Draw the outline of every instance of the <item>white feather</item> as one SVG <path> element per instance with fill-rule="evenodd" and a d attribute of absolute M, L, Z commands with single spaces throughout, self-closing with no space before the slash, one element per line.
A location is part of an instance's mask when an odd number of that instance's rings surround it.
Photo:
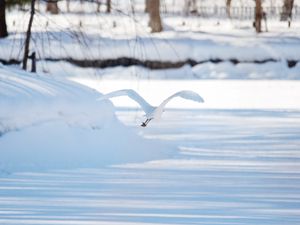
<path fill-rule="evenodd" d="M 147 116 L 147 115 L 152 113 L 155 109 L 155 107 L 151 105 L 135 91 L 131 89 L 124 89 L 120 90 L 114 91 L 104 95 L 97 99 L 98 100 L 108 99 L 110 98 L 122 96 L 127 96 L 138 103 L 146 114 L 146 118 Z"/>
<path fill-rule="evenodd" d="M 184 91 L 180 91 L 172 95 L 163 101 L 159 106 L 155 108 L 153 117 L 157 119 L 161 117 L 162 114 L 167 103 L 171 100 L 176 97 L 180 97 L 185 99 L 195 101 L 201 103 L 205 102 L 204 101 L 202 97 L 198 94 L 195 92 L 187 90 L 182 90 Z"/>

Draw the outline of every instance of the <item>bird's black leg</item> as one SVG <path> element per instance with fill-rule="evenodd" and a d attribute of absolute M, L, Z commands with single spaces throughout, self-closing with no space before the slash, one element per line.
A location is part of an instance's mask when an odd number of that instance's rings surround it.
<path fill-rule="evenodd" d="M 146 121 L 141 124 L 142 127 L 146 127 L 147 125 L 151 120 L 152 119 L 146 119 Z"/>
<path fill-rule="evenodd" d="M 142 127 L 146 127 L 148 123 L 149 119 L 145 119 L 147 120 L 141 124 Z"/>

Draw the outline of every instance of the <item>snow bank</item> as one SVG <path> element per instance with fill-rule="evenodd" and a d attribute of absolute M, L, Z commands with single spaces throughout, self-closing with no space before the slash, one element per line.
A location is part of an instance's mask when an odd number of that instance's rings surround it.
<path fill-rule="evenodd" d="M 51 74 L 55 74 L 56 76 L 76 78 L 116 80 L 138 80 L 142 79 L 149 80 L 147 79 L 164 80 L 172 80 L 176 79 L 183 80 L 223 79 L 256 80 L 274 79 L 281 80 L 300 80 L 300 63 L 298 63 L 292 68 L 288 68 L 287 64 L 283 61 L 277 62 L 268 62 L 260 64 L 248 63 L 240 63 L 235 65 L 230 62 L 212 63 L 207 63 L 199 64 L 193 67 L 186 65 L 180 68 L 159 70 L 150 70 L 139 66 L 121 67 L 123 66 L 102 69 L 92 68 L 81 68 L 73 65 L 67 62 L 45 62 L 43 61 L 37 65 L 39 71 L 43 71 L 43 65 L 47 63 L 47 71 Z"/>
<path fill-rule="evenodd" d="M 59 119 L 63 119 L 67 124 L 98 127 L 103 127 L 107 121 L 113 120 L 113 109 L 109 101 L 97 102 L 95 100 L 100 94 L 93 90 L 65 80 L 48 76 L 35 75 L 14 69 L 9 70 L 5 67 L 0 67 L 0 95 L 0 123 L 0 131 L 2 134 L 6 131 L 18 130 L 30 125 L 46 121 L 51 121 Z"/>
<path fill-rule="evenodd" d="M 6 171 L 10 172 L 17 171 L 83 167 L 92 167 L 123 163 L 130 161 L 140 162 L 167 156 L 170 152 L 166 146 L 160 143 L 143 139 L 123 125 L 115 118 L 113 105 L 108 101 L 96 101 L 100 93 L 67 80 L 27 73 L 16 69 L 9 69 L 0 65 L 0 171 Z"/>

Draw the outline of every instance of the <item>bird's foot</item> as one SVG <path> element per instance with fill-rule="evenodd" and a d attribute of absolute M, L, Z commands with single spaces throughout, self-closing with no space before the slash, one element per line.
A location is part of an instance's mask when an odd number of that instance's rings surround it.
<path fill-rule="evenodd" d="M 146 119 L 146 121 L 141 124 L 142 127 L 146 127 L 147 125 L 152 119 Z"/>

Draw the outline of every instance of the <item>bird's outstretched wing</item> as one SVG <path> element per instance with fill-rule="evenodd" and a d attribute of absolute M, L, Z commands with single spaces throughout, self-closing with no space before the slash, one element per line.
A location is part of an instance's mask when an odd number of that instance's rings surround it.
<path fill-rule="evenodd" d="M 123 96 L 127 96 L 129 97 L 138 103 L 146 114 L 147 114 L 151 113 L 154 109 L 154 107 L 152 106 L 143 98 L 135 91 L 131 89 L 124 89 L 120 90 L 114 91 L 104 95 L 97 99 L 97 100 L 101 100 L 116 97 Z"/>
<path fill-rule="evenodd" d="M 155 117 L 158 118 L 160 117 L 162 113 L 164 108 L 169 101 L 176 97 L 180 97 L 186 99 L 194 101 L 201 103 L 205 101 L 204 100 L 198 93 L 192 91 L 186 90 L 182 90 L 184 91 L 180 91 L 172 95 L 166 99 L 156 108 L 155 113 L 156 114 Z"/>

